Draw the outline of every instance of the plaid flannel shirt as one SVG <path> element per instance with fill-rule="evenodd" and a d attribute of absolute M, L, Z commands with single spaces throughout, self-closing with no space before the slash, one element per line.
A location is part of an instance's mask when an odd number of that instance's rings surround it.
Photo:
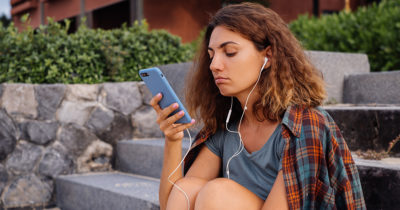
<path fill-rule="evenodd" d="M 282 162 L 282 171 L 284 179 L 289 209 L 366 209 L 361 185 L 357 169 L 352 157 L 349 149 L 337 126 L 334 121 L 328 113 L 320 107 L 312 108 L 308 108 L 300 106 L 290 106 L 284 114 L 282 121 L 282 134 L 283 138 L 286 142 Z M 212 134 L 206 131 L 201 131 L 192 145 L 191 150 L 185 159 L 184 172 L 187 172 L 200 150 L 201 146 L 207 139 Z"/>

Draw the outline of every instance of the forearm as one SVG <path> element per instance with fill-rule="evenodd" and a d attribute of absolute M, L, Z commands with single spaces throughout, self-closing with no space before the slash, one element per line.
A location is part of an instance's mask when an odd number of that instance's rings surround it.
<path fill-rule="evenodd" d="M 165 140 L 164 155 L 163 164 L 160 181 L 159 197 L 160 205 L 160 210 L 165 210 L 167 204 L 168 198 L 173 186 L 168 180 L 168 176 L 173 172 L 181 161 L 182 157 L 182 141 L 170 141 L 167 139 Z M 182 166 L 179 167 L 172 176 L 171 174 L 170 180 L 174 183 L 183 177 L 182 170 Z"/>

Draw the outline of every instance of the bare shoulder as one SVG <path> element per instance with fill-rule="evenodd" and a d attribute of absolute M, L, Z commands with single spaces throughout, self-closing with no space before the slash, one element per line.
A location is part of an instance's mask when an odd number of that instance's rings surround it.
<path fill-rule="evenodd" d="M 200 149 L 200 151 L 198 155 L 185 176 L 186 177 L 194 177 L 201 178 L 207 180 L 209 180 L 217 178 L 219 174 L 221 165 L 221 158 L 213 153 L 205 144 L 203 144 Z"/>

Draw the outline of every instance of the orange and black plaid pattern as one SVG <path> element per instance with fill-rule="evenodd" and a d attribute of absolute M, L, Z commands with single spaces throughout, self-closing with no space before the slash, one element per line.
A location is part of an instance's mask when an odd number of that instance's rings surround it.
<path fill-rule="evenodd" d="M 289 207 L 291 209 L 366 209 L 360 181 L 357 169 L 351 155 L 350 151 L 337 126 L 329 114 L 320 107 L 314 108 L 309 108 L 298 106 L 291 106 L 286 111 L 282 120 L 282 134 L 283 138 L 286 142 L 282 162 L 282 168 Z M 201 131 L 197 136 L 191 150 L 185 160 L 184 171 L 186 173 L 199 151 L 203 142 L 206 141 L 211 134 L 205 131 Z"/>

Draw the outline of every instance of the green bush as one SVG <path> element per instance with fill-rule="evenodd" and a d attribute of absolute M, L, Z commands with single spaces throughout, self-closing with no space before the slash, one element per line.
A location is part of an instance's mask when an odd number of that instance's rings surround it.
<path fill-rule="evenodd" d="M 193 56 L 192 46 L 182 44 L 180 38 L 172 35 L 162 30 L 155 30 L 149 31 L 145 22 L 141 25 L 137 23 L 130 27 L 123 26 L 122 28 L 113 30 L 91 29 L 81 25 L 76 33 L 68 34 L 69 22 L 65 20 L 65 26 L 50 20 L 48 26 L 41 26 L 37 29 L 27 28 L 19 33 L 13 24 L 6 28 L 0 26 L 0 82 L 45 83 L 86 83 L 90 84 L 104 82 L 136 81 L 140 80 L 138 73 L 140 69 L 163 64 L 183 62 L 190 60 Z"/>
<path fill-rule="evenodd" d="M 301 42 L 306 49 L 311 50 L 333 51 L 367 53 L 372 71 L 400 70 L 400 0 L 384 0 L 379 4 L 373 4 L 368 7 L 360 7 L 357 11 L 349 13 L 343 12 L 331 15 L 324 15 L 319 18 L 312 17 L 310 18 L 305 15 L 300 16 L 298 19 L 289 24 L 290 29 Z"/>

